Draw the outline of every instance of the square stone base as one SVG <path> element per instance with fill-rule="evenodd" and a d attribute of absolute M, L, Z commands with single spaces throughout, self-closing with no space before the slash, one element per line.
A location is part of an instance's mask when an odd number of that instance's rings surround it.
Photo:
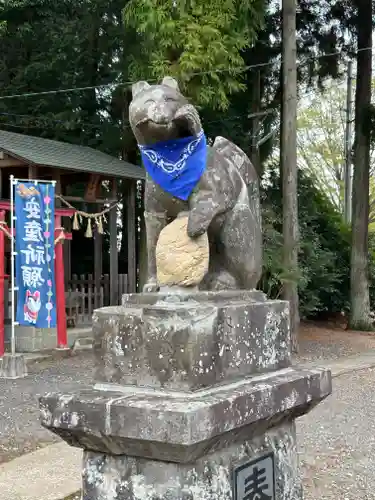
<path fill-rule="evenodd" d="M 190 392 L 237 380 L 247 376 L 291 367 L 291 354 L 288 302 L 268 300 L 260 291 L 238 291 L 200 292 L 180 294 L 171 293 L 129 294 L 123 296 L 123 306 L 107 307 L 96 310 L 93 316 L 94 351 L 96 358 L 95 382 Z"/>
<path fill-rule="evenodd" d="M 189 464 L 182 464 L 138 458 L 121 455 L 116 456 L 85 450 L 83 461 L 83 500 L 242 500 L 246 499 L 267 500 L 302 500 L 302 487 L 298 472 L 295 425 L 291 422 L 269 429 L 264 435 L 253 436 L 238 445 L 228 443 L 228 447 L 202 457 Z M 270 484 L 263 492 L 269 496 L 244 496 L 244 481 L 246 476 L 239 474 L 236 482 L 234 470 L 257 458 L 271 453 L 274 463 L 274 487 Z M 251 493 L 248 486 L 247 494 Z"/>

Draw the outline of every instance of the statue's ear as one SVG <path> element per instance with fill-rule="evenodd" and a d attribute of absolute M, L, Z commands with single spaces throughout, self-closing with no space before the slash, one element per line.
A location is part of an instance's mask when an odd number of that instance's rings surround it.
<path fill-rule="evenodd" d="M 132 94 L 133 98 L 138 94 L 144 90 L 148 89 L 151 86 L 145 81 L 140 81 L 132 85 Z"/>
<path fill-rule="evenodd" d="M 164 85 L 174 89 L 174 90 L 179 91 L 179 88 L 178 83 L 174 78 L 167 76 L 165 77 L 164 77 L 162 81 L 162 85 Z"/>

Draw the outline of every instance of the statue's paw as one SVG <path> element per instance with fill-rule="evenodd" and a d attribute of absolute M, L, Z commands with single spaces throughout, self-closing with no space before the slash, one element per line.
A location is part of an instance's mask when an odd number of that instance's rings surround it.
<path fill-rule="evenodd" d="M 143 290 L 143 292 L 146 293 L 153 293 L 158 292 L 160 288 L 158 283 L 156 279 L 151 279 L 144 285 Z"/>
<path fill-rule="evenodd" d="M 196 238 L 202 235 L 206 232 L 206 224 L 203 223 L 202 219 L 196 218 L 189 218 L 187 229 L 187 233 L 190 238 Z"/>

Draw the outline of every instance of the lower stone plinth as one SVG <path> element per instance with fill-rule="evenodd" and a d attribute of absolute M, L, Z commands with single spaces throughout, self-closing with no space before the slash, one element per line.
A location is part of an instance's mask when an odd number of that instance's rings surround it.
<path fill-rule="evenodd" d="M 230 445 L 225 449 L 206 455 L 189 464 L 171 463 L 132 457 L 122 455 L 116 456 L 85 450 L 83 460 L 83 500 L 237 500 L 269 500 L 302 500 L 302 490 L 298 470 L 295 430 L 294 423 L 285 423 L 274 428 L 259 436 L 250 436 L 240 444 Z M 258 486 L 266 496 L 246 496 L 245 489 L 247 484 L 247 495 L 251 494 L 251 485 L 248 480 L 245 486 L 248 468 L 244 467 L 256 457 L 261 457 L 269 454 L 269 464 L 273 459 L 274 471 L 268 470 L 264 481 Z M 273 480 L 273 484 L 269 480 L 270 476 Z M 259 482 L 263 476 L 258 476 Z M 238 475 L 233 472 L 239 470 Z"/>
<path fill-rule="evenodd" d="M 202 391 L 197 391 L 193 394 L 151 390 L 129 387 L 97 390 L 93 389 L 73 394 L 49 394 L 40 398 L 41 424 L 73 445 L 111 454 L 136 456 L 156 460 L 190 463 L 204 455 L 226 447 L 235 442 L 243 442 L 251 435 L 261 434 L 281 421 L 290 420 L 306 412 L 331 393 L 330 371 L 289 368 Z"/>

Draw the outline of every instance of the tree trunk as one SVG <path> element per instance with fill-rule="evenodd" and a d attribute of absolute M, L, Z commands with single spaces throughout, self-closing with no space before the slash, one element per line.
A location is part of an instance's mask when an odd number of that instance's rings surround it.
<path fill-rule="evenodd" d="M 350 328 L 360 330 L 368 330 L 372 328 L 370 317 L 369 282 L 368 275 L 368 234 L 369 212 L 369 182 L 370 160 L 370 132 L 368 122 L 368 117 L 371 101 L 372 51 L 367 48 L 372 47 L 372 0 L 357 0 L 358 11 L 357 24 L 358 42 L 357 65 L 356 95 L 355 100 L 355 130 L 352 208 L 351 280 L 350 295 L 351 301 Z"/>
<path fill-rule="evenodd" d="M 290 322 L 292 346 L 293 351 L 297 352 L 298 343 L 299 311 L 298 284 L 296 280 L 298 268 L 298 214 L 297 181 L 296 134 L 297 94 L 296 49 L 296 0 L 282 0 L 283 34 L 282 104 L 281 119 L 282 123 L 281 134 L 280 157 L 283 209 L 283 236 L 284 240 L 283 251 L 283 259 L 285 271 L 290 277 L 283 283 L 283 298 L 289 301 L 290 307 Z"/>

